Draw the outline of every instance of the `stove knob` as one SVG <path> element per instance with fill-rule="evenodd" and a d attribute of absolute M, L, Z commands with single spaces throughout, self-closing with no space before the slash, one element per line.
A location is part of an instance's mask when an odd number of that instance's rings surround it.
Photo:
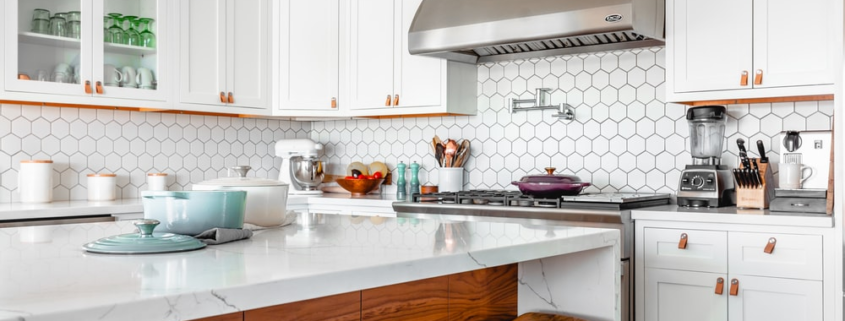
<path fill-rule="evenodd" d="M 714 180 L 711 178 L 709 178 L 706 180 L 706 184 L 710 185 L 713 184 Z"/>
<path fill-rule="evenodd" d="M 703 178 L 699 176 L 695 176 L 692 180 L 691 185 L 695 187 L 703 187 L 705 182 Z"/>

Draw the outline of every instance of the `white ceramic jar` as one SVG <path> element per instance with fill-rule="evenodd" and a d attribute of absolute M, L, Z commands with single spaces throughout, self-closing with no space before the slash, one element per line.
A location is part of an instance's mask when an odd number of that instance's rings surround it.
<path fill-rule="evenodd" d="M 20 200 L 24 203 L 47 203 L 52 201 L 53 183 L 52 185 L 53 161 L 49 160 L 22 160 L 20 164 L 20 169 L 18 173 L 18 190 L 20 194 Z"/>
<path fill-rule="evenodd" d="M 166 173 L 149 173 L 147 176 L 147 191 L 167 191 L 167 186 L 166 182 L 168 174 Z"/>
<path fill-rule="evenodd" d="M 87 181 L 88 201 L 111 201 L 116 199 L 116 174 L 106 174 L 101 173 L 97 174 L 87 174 Z"/>

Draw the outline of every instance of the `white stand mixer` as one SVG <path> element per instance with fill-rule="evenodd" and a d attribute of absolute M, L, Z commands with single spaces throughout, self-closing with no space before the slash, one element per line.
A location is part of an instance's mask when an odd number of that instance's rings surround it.
<path fill-rule="evenodd" d="M 323 193 L 318 187 L 324 178 L 323 163 L 319 158 L 324 146 L 309 139 L 288 139 L 277 141 L 275 148 L 275 154 L 283 159 L 280 170 L 279 176 L 279 180 L 284 182 L 290 184 L 289 194 L 306 195 L 318 195 Z"/>

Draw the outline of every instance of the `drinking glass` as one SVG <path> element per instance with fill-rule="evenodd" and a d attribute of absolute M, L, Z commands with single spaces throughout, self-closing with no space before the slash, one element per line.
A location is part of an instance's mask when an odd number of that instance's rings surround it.
<path fill-rule="evenodd" d="M 149 18 L 141 18 L 140 20 L 142 27 L 143 25 L 143 30 L 140 34 L 141 38 L 141 43 L 143 47 L 154 48 L 156 47 L 156 37 L 152 30 L 152 25 L 155 19 Z"/>
<path fill-rule="evenodd" d="M 49 20 L 41 19 L 34 19 L 32 22 L 32 32 L 43 34 L 50 34 L 50 24 Z"/>
<path fill-rule="evenodd" d="M 45 9 L 41 9 L 39 8 L 33 10 L 33 20 L 39 20 L 37 19 L 45 20 L 49 20 L 50 18 L 50 11 Z"/>
<path fill-rule="evenodd" d="M 110 34 L 111 42 L 117 44 L 125 44 L 124 32 L 121 26 L 123 22 L 122 14 L 118 13 L 111 13 L 107 14 L 111 17 L 112 24 L 109 28 L 108 33 Z"/>
<path fill-rule="evenodd" d="M 79 39 L 81 36 L 81 21 L 80 23 L 81 13 L 78 11 L 71 11 L 67 13 L 67 28 L 68 26 L 67 35 L 68 37 L 73 38 Z"/>
<path fill-rule="evenodd" d="M 112 21 L 112 17 L 108 16 L 104 16 L 104 27 L 103 31 L 104 37 L 104 42 L 107 43 L 111 43 L 112 41 L 112 36 L 109 32 L 109 29 L 113 22 Z"/>
<path fill-rule="evenodd" d="M 141 46 L 141 41 L 140 34 L 136 28 L 138 21 L 138 16 L 130 16 L 128 15 L 123 17 L 126 22 L 127 20 L 128 25 L 124 32 L 124 43 L 129 45 L 136 46 Z"/>
<path fill-rule="evenodd" d="M 50 19 L 50 34 L 54 36 L 65 37 L 67 36 L 67 31 L 66 20 L 57 14 Z"/>

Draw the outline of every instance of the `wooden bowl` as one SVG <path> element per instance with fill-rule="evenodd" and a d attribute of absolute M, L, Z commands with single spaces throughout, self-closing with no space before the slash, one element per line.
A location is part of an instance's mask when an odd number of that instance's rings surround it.
<path fill-rule="evenodd" d="M 384 182 L 384 179 L 337 179 L 336 182 L 343 188 L 348 191 L 354 196 L 362 196 L 368 193 L 373 190 Z"/>

